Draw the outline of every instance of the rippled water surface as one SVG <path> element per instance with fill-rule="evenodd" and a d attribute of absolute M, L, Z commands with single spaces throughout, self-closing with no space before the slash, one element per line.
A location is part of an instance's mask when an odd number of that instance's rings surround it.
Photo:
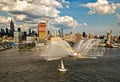
<path fill-rule="evenodd" d="M 0 51 L 0 82 L 120 82 L 120 48 L 111 48 L 113 49 L 106 48 L 103 56 L 96 59 L 77 59 L 70 57 L 63 58 L 65 66 L 66 67 L 70 70 L 65 74 L 60 73 L 57 69 L 59 64 L 60 64 L 60 60 L 49 61 L 45 61 L 40 58 L 40 52 L 26 51 L 18 51 L 15 49 L 11 49 L 3 51 Z"/>

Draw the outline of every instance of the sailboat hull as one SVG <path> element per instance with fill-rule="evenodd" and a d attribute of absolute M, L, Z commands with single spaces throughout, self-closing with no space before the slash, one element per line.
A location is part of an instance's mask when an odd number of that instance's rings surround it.
<path fill-rule="evenodd" d="M 68 69 L 65 68 L 63 62 L 63 60 L 61 60 L 61 68 L 59 68 L 57 69 L 61 72 L 66 72 Z"/>
<path fill-rule="evenodd" d="M 69 70 L 68 69 L 57 69 L 61 72 L 65 72 Z"/>

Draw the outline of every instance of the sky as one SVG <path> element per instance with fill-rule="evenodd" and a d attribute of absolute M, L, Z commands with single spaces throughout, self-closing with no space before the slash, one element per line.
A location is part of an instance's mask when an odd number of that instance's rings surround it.
<path fill-rule="evenodd" d="M 95 34 L 105 34 L 109 31 L 112 30 L 114 35 L 120 35 L 120 0 L 0 0 L 0 28 L 9 28 L 9 24 L 11 19 L 12 18 L 15 24 L 15 28 L 21 27 L 22 31 L 26 31 L 30 28 L 34 30 L 37 30 L 38 23 L 43 20 L 48 21 L 48 27 L 47 25 L 48 30 L 53 31 L 63 28 L 64 29 L 64 33 L 71 33 L 69 32 L 78 33 L 76 32 L 81 33 L 83 32 Z"/>

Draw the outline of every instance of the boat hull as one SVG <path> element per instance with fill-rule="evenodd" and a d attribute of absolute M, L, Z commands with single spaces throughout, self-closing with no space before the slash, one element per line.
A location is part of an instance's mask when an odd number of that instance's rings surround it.
<path fill-rule="evenodd" d="M 69 70 L 68 69 L 57 69 L 61 72 L 65 72 Z"/>

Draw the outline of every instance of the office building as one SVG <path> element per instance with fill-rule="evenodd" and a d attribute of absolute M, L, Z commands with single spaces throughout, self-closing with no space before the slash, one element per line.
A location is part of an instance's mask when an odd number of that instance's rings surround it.
<path fill-rule="evenodd" d="M 41 21 L 38 25 L 38 36 L 40 41 L 45 41 L 47 34 L 47 22 L 45 21 Z"/>

